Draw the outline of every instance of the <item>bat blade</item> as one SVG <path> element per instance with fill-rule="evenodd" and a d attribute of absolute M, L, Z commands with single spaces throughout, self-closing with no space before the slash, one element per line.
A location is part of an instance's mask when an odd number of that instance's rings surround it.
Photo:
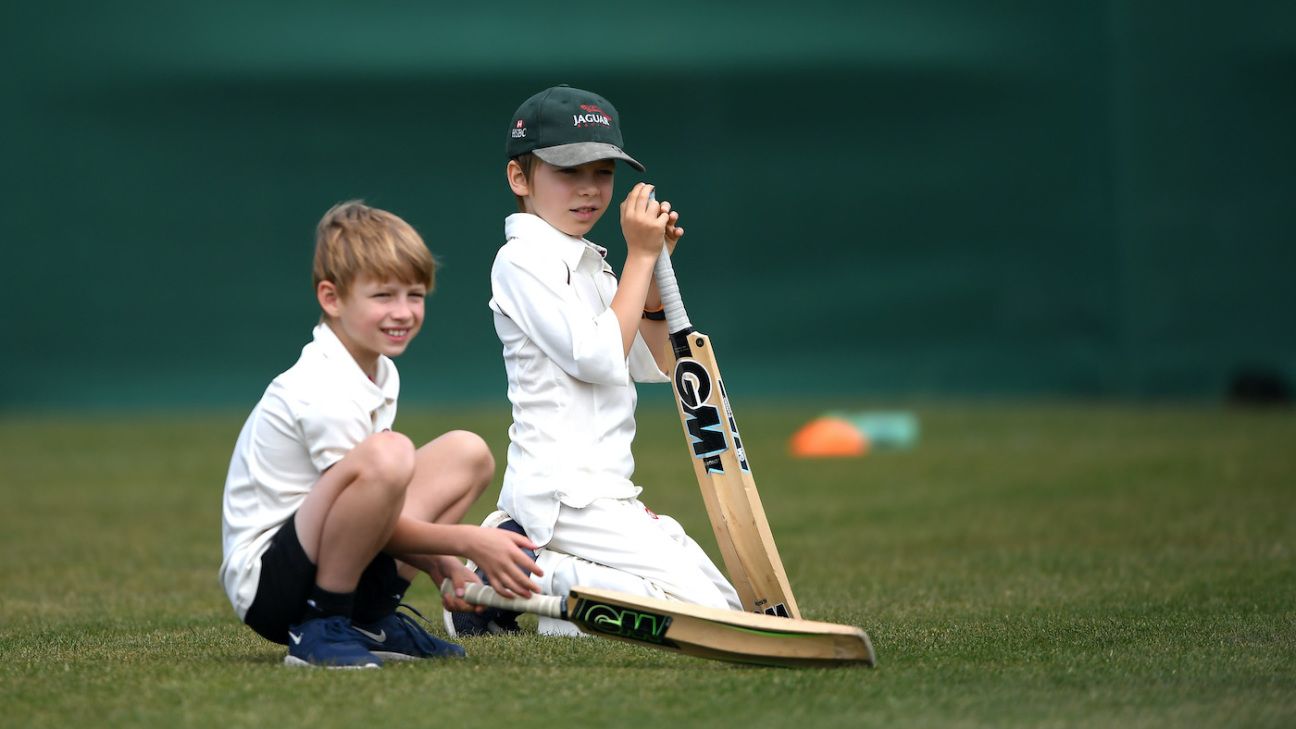
<path fill-rule="evenodd" d="M 540 596 L 522 599 L 504 599 L 486 585 L 469 584 L 464 597 L 470 603 L 523 611 L 570 620 L 587 634 L 713 660 L 771 666 L 835 666 L 851 664 L 875 665 L 875 655 L 867 634 L 857 627 L 723 610 L 584 587 L 572 587 L 570 597 Z"/>
<path fill-rule="evenodd" d="M 677 406 L 694 470 L 726 569 L 746 610 L 794 618 L 801 617 L 794 597 L 757 488 L 732 408 L 708 336 L 691 331 L 674 344 L 676 359 L 672 380 Z"/>
<path fill-rule="evenodd" d="M 672 374 L 672 385 L 693 468 L 725 567 L 746 611 L 799 619 L 800 613 L 774 540 L 709 338 L 694 330 L 683 307 L 668 252 L 663 249 L 654 271 L 665 308 L 675 362 Z"/>

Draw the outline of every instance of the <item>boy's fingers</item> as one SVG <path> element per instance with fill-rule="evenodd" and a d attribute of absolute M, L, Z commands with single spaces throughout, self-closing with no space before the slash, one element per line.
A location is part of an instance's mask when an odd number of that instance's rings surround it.
<path fill-rule="evenodd" d="M 451 612 L 469 612 L 480 611 L 481 608 L 476 607 L 460 598 L 452 595 L 443 596 L 443 603 L 447 610 Z"/>
<path fill-rule="evenodd" d="M 524 553 L 520 551 L 518 553 L 520 559 L 515 559 L 515 564 L 521 569 L 538 576 L 543 576 L 543 572 L 538 566 L 536 562 Z"/>
<path fill-rule="evenodd" d="M 524 577 L 520 571 L 509 571 L 508 573 L 500 575 L 497 580 L 491 581 L 496 585 L 496 590 L 506 597 L 521 596 L 528 596 L 534 588 L 534 584 Z"/>
<path fill-rule="evenodd" d="M 541 574 L 530 559 L 527 560 L 531 569 L 530 573 L 520 568 L 516 569 L 516 578 L 518 582 L 518 588 L 522 595 L 529 595 L 534 592 L 540 592 L 531 579 L 531 574 L 537 575 Z"/>
<path fill-rule="evenodd" d="M 637 184 L 631 193 L 630 198 L 632 210 L 649 211 L 654 201 L 652 197 L 652 192 L 655 188 L 652 184 L 642 182 Z"/>
<path fill-rule="evenodd" d="M 447 610 L 454 612 L 480 612 L 482 608 L 472 605 L 463 599 L 465 585 L 471 582 L 479 581 L 475 574 L 468 573 L 471 579 L 460 576 L 453 584 L 453 589 L 442 594 L 443 603 Z"/>
<path fill-rule="evenodd" d="M 514 563 L 508 565 L 508 574 L 516 581 L 518 585 L 531 585 L 531 580 L 529 575 L 543 576 L 543 572 L 525 555 L 522 555 L 522 559 L 518 560 Z"/>
<path fill-rule="evenodd" d="M 506 531 L 505 533 L 510 535 L 517 546 L 534 551 L 540 548 L 526 536 L 524 535 Z"/>

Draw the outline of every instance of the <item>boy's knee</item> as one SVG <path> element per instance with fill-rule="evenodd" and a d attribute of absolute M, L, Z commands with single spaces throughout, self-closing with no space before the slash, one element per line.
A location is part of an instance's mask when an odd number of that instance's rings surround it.
<path fill-rule="evenodd" d="M 474 480 L 482 485 L 482 489 L 493 478 L 495 467 L 495 460 L 486 442 L 478 434 L 460 429 L 446 434 L 446 437 L 451 438 L 451 444 L 456 455 L 474 475 Z"/>
<path fill-rule="evenodd" d="M 374 435 L 365 441 L 365 458 L 361 466 L 364 477 L 403 492 L 413 477 L 415 466 L 415 449 L 411 440 L 403 434 L 388 431 Z"/>

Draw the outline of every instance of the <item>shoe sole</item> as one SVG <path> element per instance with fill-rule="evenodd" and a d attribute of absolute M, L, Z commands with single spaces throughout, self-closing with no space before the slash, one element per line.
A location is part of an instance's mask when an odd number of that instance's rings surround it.
<path fill-rule="evenodd" d="M 344 665 L 314 664 L 299 658 L 290 655 L 285 657 L 283 665 L 293 667 L 318 668 L 333 670 L 356 670 L 377 669 L 381 668 L 381 664 L 375 663 L 368 663 L 361 665 Z"/>
<path fill-rule="evenodd" d="M 373 654 L 384 660 L 407 661 L 432 660 L 450 658 L 452 659 L 465 658 L 466 656 L 462 654 L 453 653 L 425 656 L 416 656 L 400 653 L 377 651 L 373 651 Z"/>
<path fill-rule="evenodd" d="M 411 655 L 386 651 L 370 651 L 376 656 L 385 661 L 415 661 L 420 659 L 419 657 Z"/>

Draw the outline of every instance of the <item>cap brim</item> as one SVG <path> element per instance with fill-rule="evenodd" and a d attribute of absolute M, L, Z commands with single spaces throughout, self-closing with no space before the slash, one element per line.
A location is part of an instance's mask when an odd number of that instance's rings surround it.
<path fill-rule="evenodd" d="M 621 159 L 640 172 L 644 171 L 644 166 L 619 148 L 611 144 L 594 142 L 582 142 L 555 146 L 533 150 L 533 154 L 548 164 L 560 167 L 573 167 L 591 162 L 607 159 Z"/>

